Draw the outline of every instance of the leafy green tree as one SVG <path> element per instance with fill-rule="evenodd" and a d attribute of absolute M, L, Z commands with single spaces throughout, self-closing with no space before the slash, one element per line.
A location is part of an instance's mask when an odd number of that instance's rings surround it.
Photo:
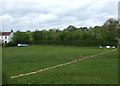
<path fill-rule="evenodd" d="M 86 27 L 80 27 L 79 30 L 82 31 L 88 31 L 88 28 Z"/>
<path fill-rule="evenodd" d="M 73 39 L 72 36 L 73 35 L 69 32 L 65 31 L 61 32 L 60 32 L 58 36 L 60 37 L 58 37 L 60 41 L 68 42 Z"/>
<path fill-rule="evenodd" d="M 77 45 L 75 44 L 80 45 L 99 45 L 99 44 L 103 45 L 107 45 L 109 44 L 114 45 L 116 44 L 118 39 L 120 39 L 120 35 L 117 35 L 120 33 L 120 29 L 116 27 L 118 26 L 118 21 L 112 18 L 108 19 L 102 26 L 89 27 L 89 29 L 86 27 L 82 27 L 78 28 L 72 25 L 70 25 L 66 28 L 63 30 L 59 30 L 59 28 L 55 29 L 57 28 L 49 29 L 49 31 L 45 30 L 40 31 L 38 30 L 37 30 L 33 32 L 29 31 L 23 32 L 18 31 L 15 33 L 14 38 L 13 37 L 15 43 L 21 43 L 19 42 L 24 43 L 28 43 L 29 39 L 30 36 L 30 41 L 33 41 L 33 43 L 44 44 L 65 44 L 69 45 L 70 44 Z"/>
<path fill-rule="evenodd" d="M 15 33 L 14 33 L 12 41 L 15 45 L 19 43 L 29 43 L 30 39 L 30 37 L 27 33 L 26 35 L 26 32 L 22 32 L 18 31 Z"/>
<path fill-rule="evenodd" d="M 84 40 L 82 41 L 88 40 L 89 36 L 87 32 L 80 32 L 80 40 Z"/>
<path fill-rule="evenodd" d="M 68 31 L 73 32 L 77 30 L 77 28 L 75 26 L 71 25 L 70 25 L 65 29 Z"/>
<path fill-rule="evenodd" d="M 112 18 L 109 19 L 104 23 L 102 27 L 102 31 L 104 34 L 103 33 L 104 39 L 104 40 L 111 41 L 115 41 L 117 36 L 118 36 L 117 25 L 118 27 L 118 21 Z"/>
<path fill-rule="evenodd" d="M 57 39 L 57 35 L 59 34 L 55 31 L 49 31 L 48 34 L 48 40 L 52 40 L 56 41 Z"/>
<path fill-rule="evenodd" d="M 80 32 L 79 31 L 75 31 L 73 34 L 73 40 L 79 40 L 80 38 Z"/>
<path fill-rule="evenodd" d="M 42 41 L 43 34 L 42 36 L 42 31 L 35 30 L 37 31 L 33 32 L 33 39 L 34 43 L 39 43 L 40 41 L 41 39 Z"/>

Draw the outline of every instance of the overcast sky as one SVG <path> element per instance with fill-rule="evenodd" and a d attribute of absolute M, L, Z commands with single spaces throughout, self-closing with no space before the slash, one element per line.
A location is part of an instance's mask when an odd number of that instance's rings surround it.
<path fill-rule="evenodd" d="M 21 2 L 16 2 L 12 0 L 6 1 L 2 2 L 4 1 L 0 1 L 1 7 L 0 12 L 1 12 L 0 16 L 0 20 L 2 28 L 2 31 L 10 31 L 10 29 L 13 29 L 13 31 L 17 31 L 18 30 L 23 31 L 30 30 L 32 31 L 37 29 L 41 30 L 44 29 L 48 29 L 46 30 L 53 28 L 60 28 L 61 30 L 65 28 L 69 25 L 73 25 L 77 27 L 85 26 L 89 27 L 91 26 L 93 27 L 97 25 L 102 25 L 107 19 L 112 17 L 113 18 L 117 19 L 118 17 L 118 0 L 35 0 L 21 0 Z"/>

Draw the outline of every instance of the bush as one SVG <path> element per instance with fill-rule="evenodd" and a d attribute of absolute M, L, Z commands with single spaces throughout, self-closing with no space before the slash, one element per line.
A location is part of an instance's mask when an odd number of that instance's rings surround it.
<path fill-rule="evenodd" d="M 12 43 L 14 42 L 10 42 L 5 45 L 7 46 L 16 46 L 18 44 Z"/>

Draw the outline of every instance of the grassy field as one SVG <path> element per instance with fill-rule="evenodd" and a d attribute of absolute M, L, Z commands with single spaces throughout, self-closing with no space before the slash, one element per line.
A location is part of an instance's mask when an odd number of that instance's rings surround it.
<path fill-rule="evenodd" d="M 83 58 L 83 57 L 92 55 L 104 52 L 104 51 L 108 51 L 110 49 L 101 49 L 98 47 L 89 47 L 69 46 L 64 46 L 46 45 L 31 45 L 27 47 L 11 47 L 3 48 L 3 59 L 2 57 L 3 65 L 3 84 L 117 84 L 118 82 L 118 59 L 117 57 L 118 53 L 119 52 L 115 51 L 101 55 L 98 56 L 93 58 L 80 61 L 67 65 L 53 69 L 48 70 L 38 73 L 26 76 L 11 79 L 10 77 L 13 76 L 26 73 L 35 71 L 49 67 L 55 66 L 56 65 L 74 60 L 79 58 Z"/>

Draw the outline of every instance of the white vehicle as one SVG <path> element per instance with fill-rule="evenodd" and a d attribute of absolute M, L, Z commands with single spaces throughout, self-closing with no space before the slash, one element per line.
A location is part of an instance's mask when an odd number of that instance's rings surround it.
<path fill-rule="evenodd" d="M 114 48 L 115 48 L 115 46 L 111 47 Z"/>
<path fill-rule="evenodd" d="M 110 46 L 106 46 L 106 48 L 110 48 Z"/>
<path fill-rule="evenodd" d="M 27 44 L 18 44 L 18 47 L 27 47 L 29 45 Z"/>
<path fill-rule="evenodd" d="M 101 45 L 100 48 L 103 48 Z"/>

